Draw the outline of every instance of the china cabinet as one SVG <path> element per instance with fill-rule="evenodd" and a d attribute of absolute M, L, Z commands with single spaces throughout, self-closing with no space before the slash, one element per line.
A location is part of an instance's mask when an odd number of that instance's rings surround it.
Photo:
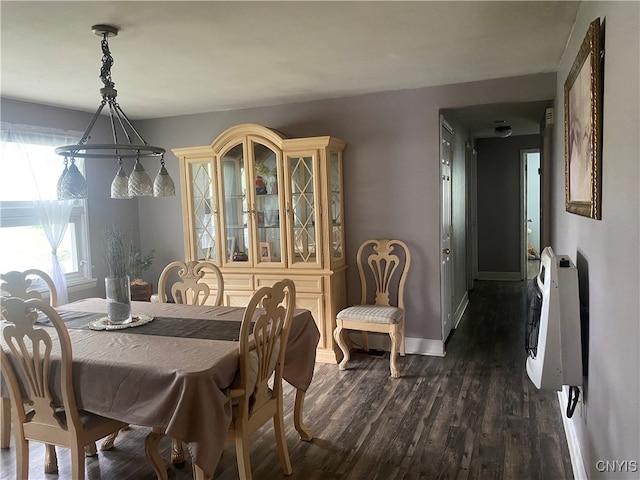
<path fill-rule="evenodd" d="M 243 124 L 230 128 L 218 136 L 210 146 L 176 148 L 172 152 L 179 158 L 182 192 L 183 224 L 186 260 L 211 260 L 220 267 L 224 278 L 224 305 L 245 306 L 256 290 L 283 278 L 290 278 L 296 283 L 296 307 L 311 309 L 321 334 L 317 355 L 317 361 L 336 362 L 341 356 L 333 338 L 336 313 L 346 305 L 346 277 L 345 272 L 342 175 L 342 152 L 345 145 L 343 141 L 328 136 L 304 138 L 287 138 L 278 132 L 259 125 Z"/>

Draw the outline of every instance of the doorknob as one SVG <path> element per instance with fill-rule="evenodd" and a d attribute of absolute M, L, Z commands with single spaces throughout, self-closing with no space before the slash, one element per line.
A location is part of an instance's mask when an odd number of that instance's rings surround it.
<path fill-rule="evenodd" d="M 448 254 L 446 255 L 450 254 L 450 249 L 448 248 L 444 248 L 442 251 L 443 254 Z"/>

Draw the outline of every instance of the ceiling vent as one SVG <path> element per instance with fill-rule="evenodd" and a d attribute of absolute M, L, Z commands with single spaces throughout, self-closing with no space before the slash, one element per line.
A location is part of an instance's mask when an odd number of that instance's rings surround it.
<path fill-rule="evenodd" d="M 500 125 L 502 126 L 497 126 L 494 131 L 495 135 L 502 138 L 506 138 L 510 136 L 512 134 L 512 130 L 511 126 L 507 125 Z"/>

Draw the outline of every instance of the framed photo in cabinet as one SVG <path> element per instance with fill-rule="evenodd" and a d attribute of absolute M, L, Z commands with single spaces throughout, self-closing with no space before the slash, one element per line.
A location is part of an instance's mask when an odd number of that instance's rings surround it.
<path fill-rule="evenodd" d="M 270 262 L 272 257 L 272 251 L 271 242 L 260 242 L 260 249 L 261 261 L 264 262 Z"/>

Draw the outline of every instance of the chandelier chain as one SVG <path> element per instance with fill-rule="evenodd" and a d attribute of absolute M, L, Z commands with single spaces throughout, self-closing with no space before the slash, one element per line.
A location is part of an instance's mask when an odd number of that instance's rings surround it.
<path fill-rule="evenodd" d="M 111 55 L 108 44 L 107 35 L 108 34 L 104 33 L 103 38 L 101 42 L 101 46 L 103 54 L 102 60 L 102 64 L 100 72 L 100 77 L 106 89 L 114 89 L 115 85 L 111 77 L 111 68 L 114 62 L 113 58 Z M 104 96 L 109 96 L 110 92 L 106 91 Z"/>

